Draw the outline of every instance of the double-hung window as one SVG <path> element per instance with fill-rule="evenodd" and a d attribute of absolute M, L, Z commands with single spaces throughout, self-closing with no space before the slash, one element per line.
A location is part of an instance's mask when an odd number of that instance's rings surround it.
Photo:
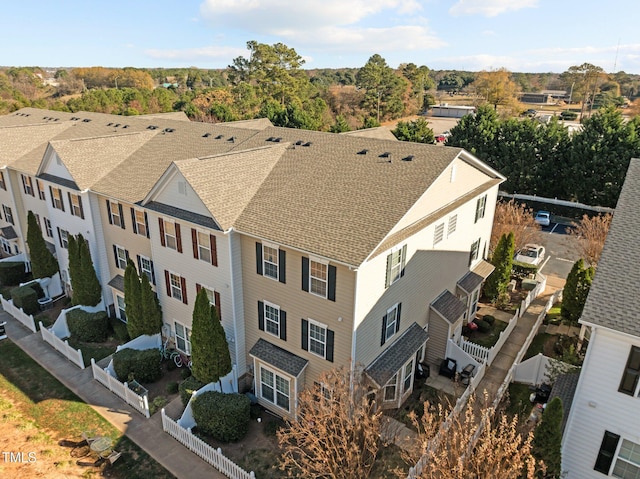
<path fill-rule="evenodd" d="M 164 238 L 166 247 L 177 250 L 176 230 L 174 222 L 164 221 Z"/>
<path fill-rule="evenodd" d="M 479 253 L 480 239 L 479 239 L 473 243 L 472 244 L 470 249 L 469 262 L 469 266 L 474 261 L 478 259 Z"/>
<path fill-rule="evenodd" d="M 145 212 L 137 210 L 133 210 L 134 228 L 134 232 L 143 236 L 148 236 L 147 231 L 147 222 L 145 216 Z"/>
<path fill-rule="evenodd" d="M 260 368 L 260 394 L 263 399 L 287 411 L 290 411 L 290 380 L 262 366 Z"/>
<path fill-rule="evenodd" d="M 68 198 L 69 196 L 70 207 L 72 215 L 84 219 L 84 215 L 82 203 L 82 198 L 78 195 L 69 193 Z"/>
<path fill-rule="evenodd" d="M 182 282 L 182 278 L 178 275 L 174 273 L 170 272 L 169 274 L 170 282 L 170 295 L 174 298 L 183 301 Z"/>
<path fill-rule="evenodd" d="M 280 337 L 280 308 L 273 304 L 266 302 L 264 304 L 264 325 L 265 331 L 277 337 Z"/>
<path fill-rule="evenodd" d="M 413 373 L 413 360 L 405 365 L 403 372 L 403 394 L 409 391 L 411 387 L 412 383 Z"/>
<path fill-rule="evenodd" d="M 117 305 L 118 309 L 119 319 L 125 322 L 127 321 L 126 314 L 126 309 L 124 297 L 125 296 L 117 295 L 116 296 Z"/>
<path fill-rule="evenodd" d="M 309 276 L 310 282 L 310 292 L 324 298 L 327 298 L 327 277 L 328 265 L 311 259 L 310 262 Z"/>
<path fill-rule="evenodd" d="M 125 248 L 117 245 L 113 245 L 115 260 L 117 268 L 121 269 L 125 269 L 127 265 L 128 253 Z"/>
<path fill-rule="evenodd" d="M 631 349 L 619 388 L 619 392 L 633 396 L 638 396 L 638 386 L 640 375 L 640 347 L 632 346 Z"/>
<path fill-rule="evenodd" d="M 174 323 L 176 338 L 176 348 L 180 351 L 188 355 L 192 354 L 191 353 L 191 341 L 190 343 L 191 332 L 190 328 L 187 327 L 180 323 L 176 321 Z"/>
<path fill-rule="evenodd" d="M 484 218 L 485 214 L 486 207 L 487 195 L 485 195 L 480 198 L 477 201 L 475 217 L 475 219 L 474 224 L 475 222 L 476 224 L 479 219 Z"/>
<path fill-rule="evenodd" d="M 210 235 L 198 231 L 196 236 L 197 238 L 198 258 L 208 263 L 212 262 L 211 261 L 211 256 Z"/>
<path fill-rule="evenodd" d="M 40 180 L 36 179 L 36 186 L 38 191 L 38 195 L 40 200 L 46 200 L 46 197 L 44 189 Z"/>
<path fill-rule="evenodd" d="M 24 193 L 33 196 L 35 196 L 31 177 L 23 174 L 21 174 L 21 178 L 23 186 Z"/>
<path fill-rule="evenodd" d="M 263 275 L 278 280 L 278 248 L 273 246 L 268 245 L 263 243 Z"/>
<path fill-rule="evenodd" d="M 63 229 L 58 228 L 59 236 L 60 243 L 62 248 L 68 249 L 68 231 Z"/>
<path fill-rule="evenodd" d="M 397 380 L 397 373 L 389 381 L 385 386 L 384 391 L 384 401 L 392 401 L 396 400 Z"/>
<path fill-rule="evenodd" d="M 386 312 L 382 319 L 382 332 L 380 346 L 384 345 L 388 340 L 392 338 L 394 334 L 398 332 L 400 327 L 401 307 L 401 303 L 397 303 Z"/>
<path fill-rule="evenodd" d="M 53 238 L 52 224 L 48 218 L 44 217 L 43 219 L 44 219 L 45 230 L 48 237 Z"/>
<path fill-rule="evenodd" d="M 402 247 L 394 251 L 387 256 L 387 266 L 385 287 L 388 287 L 404 275 L 404 271 L 406 259 L 406 244 Z"/>
<path fill-rule="evenodd" d="M 106 201 L 107 207 L 109 220 L 110 224 L 123 228 L 124 226 L 124 220 L 122 211 L 122 205 L 116 202 L 109 200 Z"/>
<path fill-rule="evenodd" d="M 2 205 L 5 218 L 6 221 L 11 224 L 14 225 L 14 219 L 12 213 L 12 211 L 10 207 L 5 205 Z"/>
<path fill-rule="evenodd" d="M 320 324 L 310 320 L 309 323 L 309 351 L 325 359 L 326 353 L 326 344 L 327 328 Z"/>
<path fill-rule="evenodd" d="M 143 256 L 139 256 L 139 263 L 140 275 L 145 274 L 148 278 L 152 284 L 154 280 L 153 271 L 152 261 L 148 258 Z"/>
<path fill-rule="evenodd" d="M 64 211 L 64 205 L 63 201 L 62 192 L 60 188 L 50 187 L 50 191 L 52 198 L 52 204 L 54 208 Z"/>

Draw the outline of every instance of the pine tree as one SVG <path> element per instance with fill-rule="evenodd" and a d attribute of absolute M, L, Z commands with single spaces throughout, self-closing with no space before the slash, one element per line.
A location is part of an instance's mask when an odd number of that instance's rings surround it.
<path fill-rule="evenodd" d="M 58 264 L 56 259 L 47 247 L 36 218 L 32 211 L 28 211 L 28 222 L 27 241 L 29 248 L 29 253 L 32 273 L 34 278 L 46 278 L 55 275 L 58 271 Z"/>
<path fill-rule="evenodd" d="M 75 303 L 90 306 L 95 306 L 100 303 L 102 296 L 101 287 L 92 261 L 88 242 L 84 238 L 80 233 L 77 237 L 77 244 L 80 267 L 80 281 L 82 285 L 80 295 L 74 294 Z"/>
<path fill-rule="evenodd" d="M 163 325 L 162 310 L 158 298 L 154 291 L 153 291 L 147 275 L 143 274 L 140 279 L 140 284 L 141 288 L 140 295 L 141 311 L 143 327 L 143 334 L 151 335 L 160 333 Z"/>
<path fill-rule="evenodd" d="M 218 317 L 216 309 L 210 304 L 206 291 L 202 288 L 197 295 L 194 307 L 192 324 L 191 347 L 192 372 L 194 377 L 205 384 L 218 381 L 232 370 L 230 354 L 224 330 Z"/>
<path fill-rule="evenodd" d="M 543 477 L 553 479 L 561 477 L 561 452 L 562 430 L 563 408 L 560 398 L 556 397 L 547 404 L 542 417 L 542 420 L 537 427 L 534 434 L 532 453 L 536 459 L 543 461 L 546 466 L 546 472 Z"/>
<path fill-rule="evenodd" d="M 485 295 L 492 301 L 496 301 L 507 289 L 508 284 L 510 280 L 515 244 L 514 234 L 511 231 L 507 234 L 503 234 L 500 239 L 494 251 L 491 261 L 495 269 L 487 279 L 484 288 Z"/>
<path fill-rule="evenodd" d="M 585 268 L 583 259 L 579 259 L 573 266 L 567 278 L 564 289 L 561 310 L 562 317 L 574 322 L 578 320 L 581 316 L 595 272 L 594 267 Z"/>
<path fill-rule="evenodd" d="M 78 247 L 78 243 L 75 236 L 71 235 L 68 235 L 67 242 L 69 275 L 69 279 L 71 283 L 72 292 L 72 304 L 76 305 L 80 304 L 78 299 L 84 295 L 82 290 L 84 285 L 81 280 L 80 269 L 81 269 L 80 262 L 80 257 Z"/>
<path fill-rule="evenodd" d="M 141 303 L 141 282 L 134 264 L 131 260 L 127 260 L 124 277 L 125 309 L 127 317 L 127 330 L 131 339 L 133 339 L 143 334 L 143 319 Z"/>

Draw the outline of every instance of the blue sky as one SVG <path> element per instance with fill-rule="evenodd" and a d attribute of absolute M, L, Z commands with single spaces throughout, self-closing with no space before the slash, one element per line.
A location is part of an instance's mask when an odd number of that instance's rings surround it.
<path fill-rule="evenodd" d="M 0 65 L 25 66 L 185 67 L 224 68 L 238 55 L 247 56 L 246 43 L 249 39 L 270 44 L 282 42 L 293 48 L 306 59 L 306 68 L 360 67 L 375 53 L 381 54 L 392 68 L 409 61 L 435 69 L 461 69 L 474 71 L 503 67 L 512 71 L 537 72 L 563 72 L 570 66 L 587 62 L 600 66 L 607 72 L 621 71 L 640 74 L 640 35 L 637 0 L 612 0 L 606 3 L 590 0 L 166 0 L 11 0 L 3 4 Z"/>

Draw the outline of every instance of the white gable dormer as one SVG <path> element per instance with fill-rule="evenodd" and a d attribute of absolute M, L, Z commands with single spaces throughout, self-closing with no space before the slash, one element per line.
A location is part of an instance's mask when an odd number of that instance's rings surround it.
<path fill-rule="evenodd" d="M 47 148 L 39 169 L 38 174 L 48 174 L 71 181 L 75 181 L 71 174 L 61 159 L 56 152 L 54 148 L 50 144 Z"/>
<path fill-rule="evenodd" d="M 211 213 L 204 204 L 199 196 L 176 167 L 172 164 L 146 198 L 144 202 L 154 201 L 205 216 L 211 217 Z"/>

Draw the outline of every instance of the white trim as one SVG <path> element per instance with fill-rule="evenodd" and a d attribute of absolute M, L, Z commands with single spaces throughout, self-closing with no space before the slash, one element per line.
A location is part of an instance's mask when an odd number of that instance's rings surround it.
<path fill-rule="evenodd" d="M 308 317 L 307 319 L 309 326 L 307 333 L 308 348 L 308 352 L 316 356 L 326 359 L 327 351 L 327 343 L 328 331 L 329 329 L 327 325 L 319 322 Z M 325 354 L 321 355 L 311 350 L 311 344 L 312 339 L 311 335 L 311 325 L 324 329 L 324 342 L 321 343 L 324 345 L 324 353 Z M 313 339 L 317 344 L 322 342 L 314 338 Z"/>
<path fill-rule="evenodd" d="M 173 322 L 174 337 L 175 341 L 175 346 L 177 350 L 185 354 L 190 355 L 191 353 L 191 342 L 190 338 L 191 334 L 191 328 L 186 326 L 185 324 L 179 321 L 174 319 Z M 178 336 L 177 331 L 176 324 L 178 324 L 184 328 L 185 332 L 185 337 L 181 339 L 185 342 L 185 347 L 190 351 L 183 350 L 179 348 L 178 343 Z"/>
<path fill-rule="evenodd" d="M 127 249 L 121 245 L 115 244 L 114 245 L 116 249 L 116 255 L 118 262 L 118 268 L 123 270 L 126 269 L 127 263 Z M 121 266 L 121 258 L 119 254 L 120 250 L 123 252 L 124 256 L 124 267 Z"/>
<path fill-rule="evenodd" d="M 296 382 L 295 378 L 288 374 L 278 372 L 277 368 L 272 368 L 270 364 L 253 358 L 255 362 L 257 360 L 257 370 L 255 376 L 257 384 L 255 389 L 258 397 L 281 410 L 291 413 L 295 410 L 296 406 L 295 401 L 296 393 L 295 388 L 292 395 L 292 383 Z M 283 379 L 287 380 L 289 388 L 288 395 L 286 395 L 289 405 L 287 409 L 284 408 L 277 403 L 277 392 L 278 394 L 276 376 L 279 376 Z M 273 385 L 272 387 L 274 395 L 273 401 L 263 396 L 262 391 L 262 369 L 273 374 Z M 294 402 L 293 406 L 294 406 L 292 411 L 292 401 Z"/>

